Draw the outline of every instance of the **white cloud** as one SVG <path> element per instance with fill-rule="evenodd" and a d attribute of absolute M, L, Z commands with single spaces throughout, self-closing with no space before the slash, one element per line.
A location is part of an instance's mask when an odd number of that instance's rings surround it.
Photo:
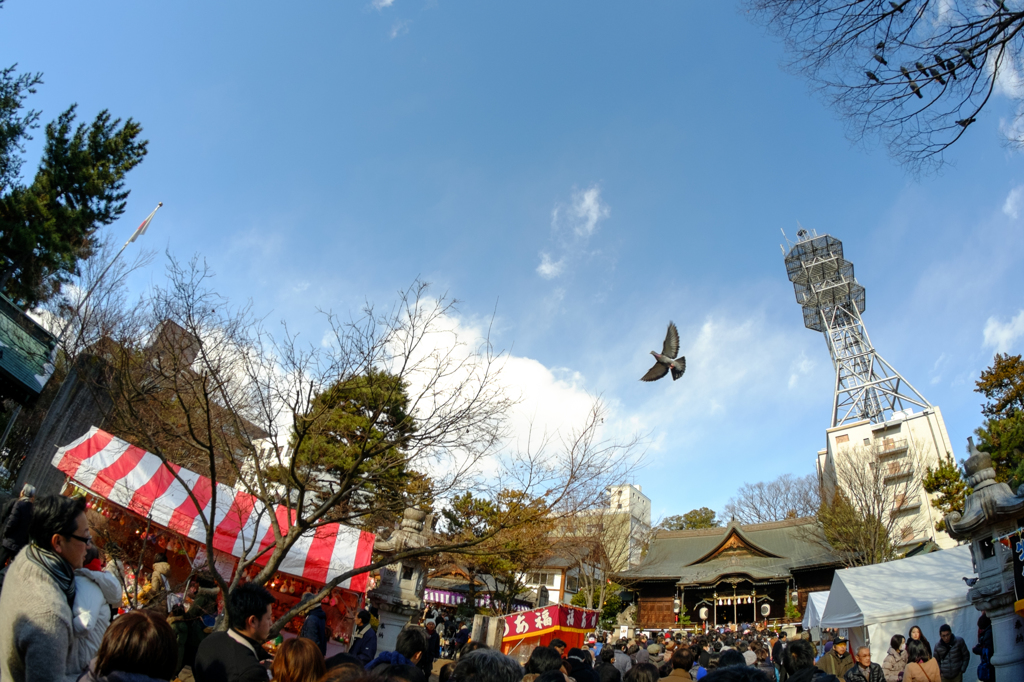
<path fill-rule="evenodd" d="M 593 234 L 598 222 L 610 214 L 610 209 L 601 202 L 600 190 L 596 185 L 585 190 L 574 192 L 570 211 L 572 216 L 576 219 L 574 231 L 579 235 L 588 237 Z"/>
<path fill-rule="evenodd" d="M 1024 310 L 1020 310 L 1018 314 L 1005 323 L 993 316 L 988 318 L 984 328 L 984 346 L 993 349 L 998 353 L 1009 352 L 1015 343 L 1024 336 Z"/>
<path fill-rule="evenodd" d="M 400 36 L 408 33 L 409 29 L 410 21 L 398 21 L 393 25 L 389 35 L 392 40 Z"/>
<path fill-rule="evenodd" d="M 549 253 L 541 252 L 541 262 L 536 269 L 537 273 L 545 279 L 552 279 L 559 276 L 562 272 L 565 264 L 565 256 L 557 261 L 553 261 Z"/>
<path fill-rule="evenodd" d="M 381 10 L 392 6 L 395 0 L 372 0 L 371 5 L 374 9 Z"/>
<path fill-rule="evenodd" d="M 1014 219 L 1018 219 L 1022 199 L 1024 199 L 1024 184 L 1011 190 L 1007 196 L 1002 209 L 1003 213 Z"/>
<path fill-rule="evenodd" d="M 558 204 L 552 209 L 551 220 L 553 235 L 562 253 L 557 260 L 548 252 L 541 252 L 541 262 L 535 271 L 543 278 L 552 279 L 561 275 L 580 254 L 585 252 L 588 243 L 598 226 L 599 222 L 610 215 L 610 209 L 601 199 L 601 190 L 596 184 L 582 190 L 573 190 L 569 204 Z"/>
<path fill-rule="evenodd" d="M 788 388 L 793 389 L 797 386 L 801 377 L 810 373 L 815 366 L 815 362 L 811 359 L 802 351 L 798 358 L 791 363 L 791 373 L 788 382 Z"/>

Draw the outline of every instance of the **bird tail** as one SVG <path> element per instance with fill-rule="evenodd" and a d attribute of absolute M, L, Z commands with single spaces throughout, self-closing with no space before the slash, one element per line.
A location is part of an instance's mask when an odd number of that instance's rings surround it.
<path fill-rule="evenodd" d="M 677 380 L 684 374 L 686 367 L 686 358 L 681 356 L 672 362 L 671 369 L 673 380 Z"/>

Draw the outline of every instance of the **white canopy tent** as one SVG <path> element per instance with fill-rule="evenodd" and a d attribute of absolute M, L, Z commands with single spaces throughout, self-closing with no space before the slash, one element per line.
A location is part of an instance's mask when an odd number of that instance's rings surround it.
<path fill-rule="evenodd" d="M 802 624 L 803 630 L 809 630 L 820 627 L 821 619 L 825 609 L 829 596 L 829 591 L 809 592 Z"/>
<path fill-rule="evenodd" d="M 917 625 L 933 647 L 939 640 L 939 627 L 944 623 L 949 624 L 955 635 L 962 636 L 970 649 L 975 643 L 979 613 L 967 599 L 968 588 L 962 578 L 975 576 L 969 545 L 881 564 L 845 569 L 836 571 L 826 606 L 820 620 L 820 627 L 848 629 L 851 648 L 867 644 L 870 648 L 873 662 L 881 663 L 887 653 L 892 635 L 899 634 L 906 636 L 912 626 Z M 975 682 L 978 657 L 972 656 L 971 663 L 963 682 Z"/>

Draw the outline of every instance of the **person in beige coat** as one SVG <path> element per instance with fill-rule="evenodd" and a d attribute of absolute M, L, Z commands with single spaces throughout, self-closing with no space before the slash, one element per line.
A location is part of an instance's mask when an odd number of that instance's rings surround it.
<path fill-rule="evenodd" d="M 941 682 L 941 676 L 938 663 L 931 655 L 927 647 L 919 640 L 910 640 L 907 644 L 907 650 L 908 662 L 904 670 L 903 682 Z"/>
<path fill-rule="evenodd" d="M 908 658 L 905 645 L 905 638 L 899 634 L 895 634 L 891 639 L 888 653 L 882 665 L 884 675 L 886 682 L 899 682 L 901 673 L 903 673 L 907 663 Z"/>

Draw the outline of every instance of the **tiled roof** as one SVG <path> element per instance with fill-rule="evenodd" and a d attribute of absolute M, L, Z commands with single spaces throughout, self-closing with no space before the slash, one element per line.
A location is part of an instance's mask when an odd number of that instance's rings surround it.
<path fill-rule="evenodd" d="M 839 559 L 827 549 L 820 528 L 814 520 L 805 518 L 763 524 L 741 525 L 732 523 L 725 527 L 685 531 L 659 531 L 651 542 L 647 556 L 639 566 L 620 574 L 624 579 L 673 579 L 683 584 L 708 583 L 730 574 L 745 574 L 756 580 L 788 577 L 793 570 L 818 566 L 834 566 L 840 563 Z M 716 553 L 733 533 L 745 545 L 753 549 L 751 553 Z"/>
<path fill-rule="evenodd" d="M 23 404 L 33 401 L 42 390 L 52 374 L 53 368 L 48 359 L 55 342 L 53 336 L 25 314 L 6 297 L 0 296 L 0 397 L 11 398 Z"/>

